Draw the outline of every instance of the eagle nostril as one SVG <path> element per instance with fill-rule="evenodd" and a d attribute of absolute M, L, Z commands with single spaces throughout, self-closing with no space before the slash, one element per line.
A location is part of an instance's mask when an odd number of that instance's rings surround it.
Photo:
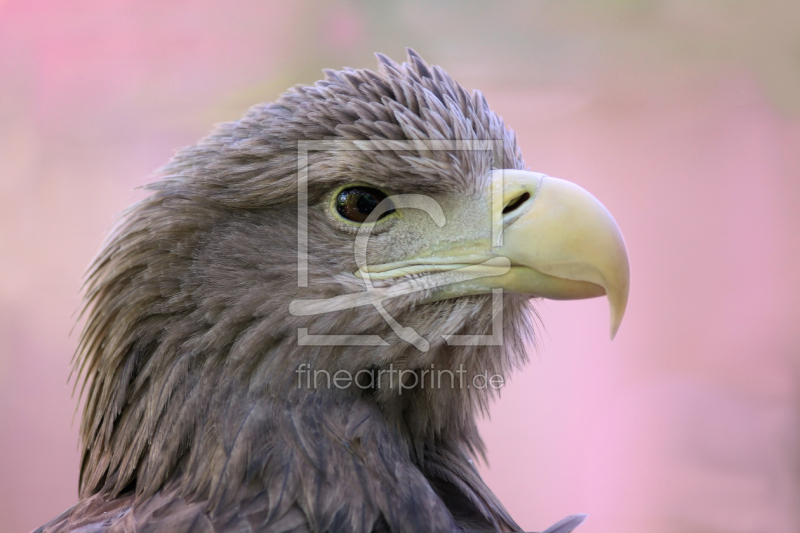
<path fill-rule="evenodd" d="M 502 212 L 503 214 L 507 214 L 512 212 L 518 208 L 523 204 L 531 197 L 530 193 L 526 191 L 521 195 L 511 200 L 504 208 Z"/>

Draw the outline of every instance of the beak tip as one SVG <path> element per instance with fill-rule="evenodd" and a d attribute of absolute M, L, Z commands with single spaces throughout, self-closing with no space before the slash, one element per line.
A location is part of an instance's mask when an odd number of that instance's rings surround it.
<path fill-rule="evenodd" d="M 626 274 L 621 283 L 612 285 L 611 287 L 606 287 L 606 294 L 608 299 L 610 315 L 610 338 L 612 341 L 616 337 L 626 311 L 628 301 L 630 281 L 628 273 L 629 269 L 625 269 Z"/>
<path fill-rule="evenodd" d="M 627 289 L 624 296 L 618 303 L 615 298 L 609 297 L 610 311 L 610 339 L 613 341 L 621 325 L 627 304 Z"/>

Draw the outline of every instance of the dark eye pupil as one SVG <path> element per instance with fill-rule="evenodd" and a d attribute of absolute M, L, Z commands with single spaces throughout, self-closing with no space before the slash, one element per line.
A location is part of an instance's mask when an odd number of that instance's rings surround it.
<path fill-rule="evenodd" d="M 356 204 L 356 208 L 358 212 L 366 216 L 370 214 L 375 208 L 379 202 L 373 194 L 367 193 L 359 195 L 352 195 L 357 197 Z"/>
<path fill-rule="evenodd" d="M 346 219 L 356 222 L 364 222 L 372 211 L 386 198 L 385 194 L 379 190 L 367 187 L 351 187 L 341 190 L 337 196 L 336 203 L 336 207 L 339 214 Z M 378 218 L 379 219 L 391 213 L 394 209 L 388 209 L 381 214 Z"/>

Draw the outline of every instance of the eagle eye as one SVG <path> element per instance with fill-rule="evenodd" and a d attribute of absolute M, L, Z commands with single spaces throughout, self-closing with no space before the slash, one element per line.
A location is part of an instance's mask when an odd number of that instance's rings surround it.
<path fill-rule="evenodd" d="M 363 223 L 372 212 L 388 195 L 379 190 L 374 188 L 362 186 L 355 186 L 343 189 L 337 193 L 335 201 L 335 207 L 338 213 L 344 218 L 350 221 L 358 223 Z M 390 200 L 386 210 L 377 218 L 380 219 L 390 214 L 395 210 Z"/>

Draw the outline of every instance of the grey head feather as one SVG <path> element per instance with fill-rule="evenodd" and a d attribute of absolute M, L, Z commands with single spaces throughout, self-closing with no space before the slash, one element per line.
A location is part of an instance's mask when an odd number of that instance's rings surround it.
<path fill-rule="evenodd" d="M 398 395 L 396 387 L 345 390 L 298 387 L 296 370 L 300 364 L 330 372 L 393 368 L 417 371 L 431 367 L 504 375 L 524 362 L 532 339 L 532 311 L 526 298 L 509 294 L 504 300 L 503 346 L 448 346 L 441 334 L 488 334 L 493 323 L 489 296 L 472 296 L 422 305 L 419 293 L 387 301 L 386 308 L 400 323 L 411 324 L 432 343 L 425 354 L 399 339 L 375 309 L 365 307 L 310 317 L 295 317 L 287 311 L 292 299 L 325 298 L 360 290 L 350 273 L 357 269 L 352 252 L 354 234 L 332 226 L 325 213 L 332 189 L 368 177 L 370 184 L 395 191 L 468 197 L 480 190 L 494 160 L 509 168 L 525 168 L 515 137 L 478 91 L 468 92 L 439 67 L 429 65 L 411 49 L 402 65 L 378 53 L 378 70 L 325 71 L 325 78 L 310 86 L 296 86 L 273 103 L 255 105 L 238 121 L 221 125 L 196 145 L 180 150 L 148 188 L 151 196 L 129 209 L 91 267 L 86 283 L 86 321 L 74 367 L 84 381 L 85 399 L 82 422 L 81 503 L 44 531 L 68 531 L 93 524 L 92 517 L 111 510 L 117 518 L 107 531 L 192 530 L 313 531 L 453 531 L 468 528 L 491 531 L 520 530 L 480 478 L 469 457 L 484 453 L 474 418 L 487 409 L 494 390 L 470 388 L 413 389 Z M 297 284 L 297 141 L 328 140 L 503 140 L 495 153 L 424 150 L 314 152 L 309 154 L 309 287 Z M 387 346 L 298 346 L 296 331 L 302 327 L 314 333 L 380 334 Z M 391 259 L 395 248 L 377 236 L 370 252 L 378 259 Z"/>
<path fill-rule="evenodd" d="M 573 514 L 561 520 L 541 533 L 570 533 L 585 521 L 588 515 L 584 514 Z"/>

